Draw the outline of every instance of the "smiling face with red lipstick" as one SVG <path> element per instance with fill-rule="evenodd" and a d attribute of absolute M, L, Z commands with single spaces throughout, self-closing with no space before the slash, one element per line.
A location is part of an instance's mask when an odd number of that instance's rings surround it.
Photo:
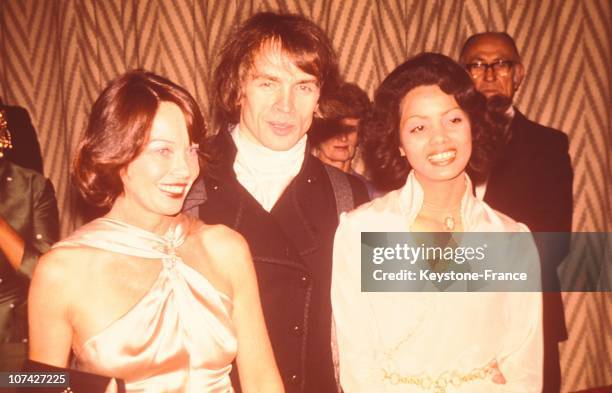
<path fill-rule="evenodd" d="M 130 212 L 141 212 L 138 214 L 149 214 L 174 215 L 180 212 L 185 198 L 193 182 L 199 174 L 198 147 L 190 142 L 184 115 L 177 105 L 167 102 L 161 102 L 154 118 L 148 140 L 142 151 L 120 174 L 124 191 L 117 199 L 115 203 L 128 204 Z"/>
<path fill-rule="evenodd" d="M 199 173 L 199 163 L 205 167 L 208 157 L 205 138 L 206 126 L 201 112 L 195 100 L 185 89 L 162 77 L 145 71 L 136 70 L 124 74 L 109 83 L 94 103 L 84 137 L 79 146 L 73 167 L 74 182 L 86 202 L 99 208 L 98 214 L 112 214 L 124 220 L 155 221 L 164 216 L 173 216 L 180 212 L 182 204 L 191 185 Z"/>
<path fill-rule="evenodd" d="M 491 167 L 497 159 L 505 130 L 508 122 L 503 105 L 488 105 L 500 103 L 495 99 L 489 100 L 476 90 L 471 77 L 460 65 L 447 56 L 434 53 L 422 53 L 411 58 L 394 69 L 384 80 L 376 91 L 371 115 L 365 118 L 360 125 L 363 135 L 364 158 L 375 182 L 381 189 L 393 190 L 405 185 L 408 174 L 412 169 L 420 180 L 439 185 L 440 181 L 459 179 L 457 184 L 462 185 L 465 172 L 475 184 L 486 180 Z"/>
<path fill-rule="evenodd" d="M 316 77 L 305 72 L 296 66 L 289 56 L 283 52 L 279 44 L 271 42 L 262 47 L 255 59 L 252 68 L 245 77 L 242 83 L 240 102 L 240 129 L 246 137 L 256 143 L 276 151 L 286 151 L 293 147 L 306 133 L 310 128 L 317 105 L 320 93 L 319 82 Z"/>
<path fill-rule="evenodd" d="M 465 181 L 462 177 L 471 155 L 472 149 L 471 127 L 468 116 L 457 103 L 453 96 L 445 93 L 436 85 L 426 85 L 414 88 L 406 94 L 400 105 L 401 114 L 400 123 L 400 151 L 407 159 L 421 183 L 435 181 Z"/>

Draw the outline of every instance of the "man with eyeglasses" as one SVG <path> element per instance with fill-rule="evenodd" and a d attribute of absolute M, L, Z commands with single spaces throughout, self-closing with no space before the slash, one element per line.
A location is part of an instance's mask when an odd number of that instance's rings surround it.
<path fill-rule="evenodd" d="M 476 186 L 476 194 L 492 207 L 527 225 L 534 232 L 561 232 L 565 234 L 556 234 L 552 242 L 546 234 L 534 233 L 540 254 L 544 294 L 543 298 L 544 328 L 544 392 L 558 392 L 560 388 L 560 373 L 558 343 L 567 339 L 559 281 L 556 270 L 569 251 L 573 204 L 572 193 L 573 172 L 568 151 L 568 137 L 562 132 L 530 121 L 511 103 L 526 74 L 513 38 L 505 32 L 487 32 L 473 35 L 467 39 L 461 51 L 460 62 L 471 75 L 477 89 L 488 98 L 501 95 L 508 99 L 508 115 L 511 119 L 505 138 L 505 145 L 486 182 Z"/>

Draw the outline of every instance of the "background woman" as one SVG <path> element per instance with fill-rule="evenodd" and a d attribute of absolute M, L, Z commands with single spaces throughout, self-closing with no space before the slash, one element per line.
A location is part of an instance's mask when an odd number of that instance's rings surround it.
<path fill-rule="evenodd" d="M 495 151 L 495 136 L 500 134 L 493 115 L 487 111 L 485 98 L 475 91 L 469 75 L 450 58 L 437 54 L 421 54 L 398 66 L 383 82 L 376 92 L 373 116 L 364 123 L 366 138 L 366 159 L 376 181 L 390 188 L 400 188 L 344 216 L 336 233 L 332 285 L 332 304 L 338 339 L 340 381 L 345 392 L 481 392 L 504 391 L 539 392 L 541 388 L 542 358 L 541 313 L 541 295 L 537 293 L 464 293 L 419 292 L 375 293 L 361 292 L 361 232 L 513 232 L 528 231 L 526 227 L 495 211 L 474 197 L 468 171 L 475 176 L 485 176 L 489 158 Z M 534 248 L 519 250 L 534 263 L 528 267 L 537 276 L 539 269 Z M 432 266 L 444 272 L 445 266 Z"/>
<path fill-rule="evenodd" d="M 277 392 L 283 390 L 265 329 L 251 258 L 245 242 L 238 234 L 223 226 L 210 226 L 180 214 L 184 198 L 199 173 L 198 144 L 205 131 L 205 124 L 196 102 L 184 89 L 163 78 L 147 72 L 135 71 L 126 74 L 111 82 L 94 104 L 84 138 L 77 153 L 73 175 L 80 192 L 89 203 L 110 209 L 104 216 L 82 227 L 43 256 L 33 278 L 30 296 L 30 359 L 53 366 L 67 367 L 73 350 L 78 369 L 126 381 L 127 391 L 200 392 L 232 392 L 229 373 L 235 357 L 243 386 L 250 392 Z"/>

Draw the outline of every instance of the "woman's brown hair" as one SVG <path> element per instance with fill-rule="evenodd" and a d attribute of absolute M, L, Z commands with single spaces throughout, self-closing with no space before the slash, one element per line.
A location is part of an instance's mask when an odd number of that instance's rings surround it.
<path fill-rule="evenodd" d="M 168 102 L 176 104 L 184 114 L 190 141 L 200 145 L 203 161 L 208 158 L 204 144 L 206 129 L 205 121 L 196 101 L 185 89 L 162 77 L 152 73 L 140 70 L 134 70 L 126 73 L 111 81 L 103 91 L 93 105 L 86 130 L 77 151 L 72 170 L 73 182 L 86 202 L 97 207 L 108 209 L 123 191 L 123 186 L 119 172 L 139 155 L 147 142 L 154 118 L 161 102 Z"/>

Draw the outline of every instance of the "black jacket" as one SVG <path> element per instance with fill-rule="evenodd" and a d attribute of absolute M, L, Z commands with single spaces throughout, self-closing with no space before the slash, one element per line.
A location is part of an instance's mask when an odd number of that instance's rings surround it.
<path fill-rule="evenodd" d="M 511 124 L 511 138 L 490 174 L 484 199 L 491 207 L 508 215 L 514 219 L 527 225 L 532 232 L 570 232 L 572 225 L 572 213 L 573 205 L 572 190 L 573 172 L 568 151 L 568 138 L 563 132 L 537 124 L 529 120 L 517 110 Z"/>
<path fill-rule="evenodd" d="M 563 132 L 543 126 L 529 120 L 517 110 L 511 124 L 511 138 L 493 169 L 489 178 L 484 199 L 491 207 L 527 225 L 533 233 L 540 254 L 541 264 L 543 293 L 544 339 L 544 392 L 559 392 L 560 376 L 558 342 L 567 340 L 567 334 L 557 269 L 569 251 L 573 206 L 572 184 L 573 180 L 573 172 L 568 151 L 568 138 Z M 541 232 L 564 232 L 552 235 Z"/>
<path fill-rule="evenodd" d="M 333 239 L 338 222 L 335 200 L 332 187 L 323 163 L 308 153 L 299 174 L 294 178 L 270 212 L 266 211 L 238 182 L 233 170 L 236 148 L 228 132 L 221 132 L 214 141 L 220 158 L 218 164 L 205 171 L 203 180 L 198 180 L 186 201 L 186 207 L 203 198 L 200 191 L 205 187 L 206 196 L 199 209 L 201 220 L 211 224 L 224 224 L 244 235 L 249 245 L 254 261 L 265 320 L 277 363 L 287 392 L 322 393 L 336 392 L 330 345 L 331 310 L 330 293 Z M 361 181 L 347 174 L 356 206 L 368 200 L 367 191 Z M 235 370 L 231 376 L 236 390 L 241 391 Z"/>
<path fill-rule="evenodd" d="M 14 164 L 2 158 L 0 162 L 0 215 L 21 237 L 24 241 L 25 245 L 24 253 L 18 270 L 14 269 L 7 259 L 4 253 L 0 252 L 0 345 L 9 342 L 20 342 L 27 337 L 26 312 L 25 302 L 30 279 L 40 255 L 48 250 L 52 244 L 59 239 L 59 221 L 57 204 L 53 187 L 50 181 L 37 172 Z M 2 348 L 0 348 L 0 358 L 2 358 Z"/>
<path fill-rule="evenodd" d="M 565 232 L 549 242 L 544 234 L 534 233 L 535 239 L 540 251 L 542 263 L 543 288 L 547 291 L 559 291 L 559 283 L 556 270 L 569 251 L 569 233 L 572 227 L 573 198 L 572 193 L 573 172 L 568 151 L 568 137 L 560 131 L 540 125 L 529 120 L 517 110 L 510 126 L 512 135 L 501 156 L 494 166 L 488 180 L 484 201 L 497 210 L 528 226 L 532 232 Z"/>

